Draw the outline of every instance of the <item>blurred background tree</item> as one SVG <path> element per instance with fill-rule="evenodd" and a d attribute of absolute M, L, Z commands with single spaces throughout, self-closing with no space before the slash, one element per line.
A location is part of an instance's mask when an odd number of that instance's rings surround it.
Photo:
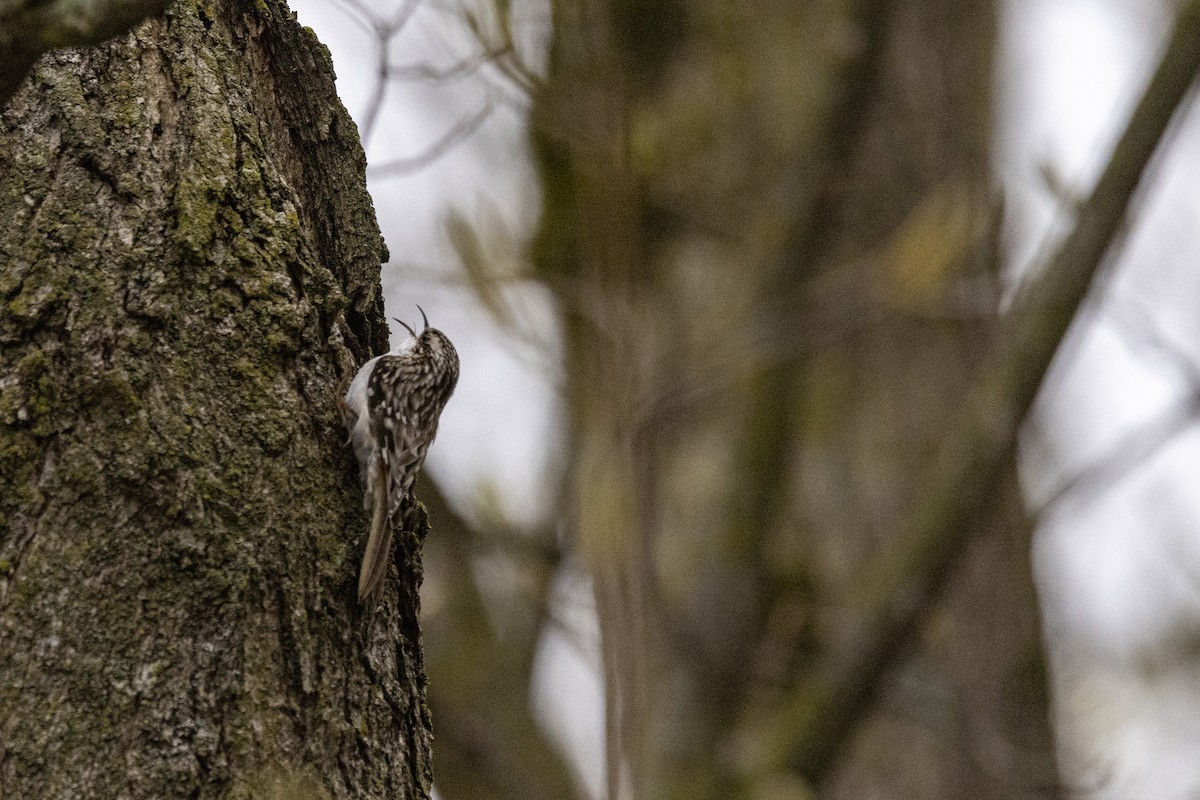
<path fill-rule="evenodd" d="M 1053 780 L 1026 527 L 1016 496 L 1001 483 L 992 517 L 974 521 L 981 535 L 906 655 L 878 686 L 832 685 L 831 663 L 882 635 L 867 612 L 890 587 L 887 565 L 909 563 L 906 519 L 920 502 L 979 360 L 999 299 L 996 223 L 988 167 L 994 27 L 991 3 L 912 3 L 811 6 L 765 4 L 735 12 L 723 3 L 557 3 L 548 86 L 534 98 L 545 207 L 534 249 L 538 275 L 558 290 L 564 312 L 571 450 L 565 493 L 573 540 L 595 585 L 608 706 L 609 784 L 627 780 L 636 797 L 750 797 L 809 780 L 845 796 L 982 797 L 1040 793 Z M 825 691 L 871 694 L 870 708 L 815 709 Z M 1039 774 L 996 767 L 1014 753 L 1045 759 Z"/>
<path fill-rule="evenodd" d="M 1071 301 L 1049 314 L 1050 339 L 1000 328 L 999 310 L 1013 298 L 1014 261 L 1002 244 L 1003 207 L 996 174 L 999 8 L 993 3 L 726 4 L 699 2 L 570 2 L 430 8 L 419 32 L 398 45 L 423 10 L 405 1 L 393 15 L 347 0 L 341 6 L 382 42 L 374 78 L 343 80 L 343 91 L 360 92 L 376 142 L 375 197 L 402 196 L 383 180 L 412 171 L 411 196 L 422 196 L 420 172 L 507 111 L 528 122 L 538 193 L 506 208 L 456 201 L 445 230 L 460 268 L 440 273 L 407 263 L 389 275 L 388 297 L 403 304 L 432 291 L 445 306 L 482 308 L 561 393 L 562 428 L 534 441 L 548 451 L 548 497 L 537 512 L 502 501 L 512 476 L 491 479 L 473 496 L 459 468 L 438 465 L 454 501 L 432 509 L 424 621 L 438 739 L 437 784 L 445 797 L 565 796 L 608 745 L 601 791 L 637 797 L 1008 797 L 1058 794 L 1045 661 L 1030 558 L 1032 525 L 1014 479 L 1013 445 L 1021 418 L 1100 255 L 1094 252 Z M 567 643 L 603 683 L 603 738 L 570 732 L 591 723 L 587 678 L 552 676 L 548 642 Z M 445 160 L 502 180 L 494 137 Z M 440 129 L 417 154 L 402 110 L 388 118 L 387 104 L 427 110 Z M 460 399 L 459 408 L 502 428 L 524 419 Z M 491 375 L 489 400 L 508 392 L 542 402 L 535 385 L 507 386 Z M 1107 243 L 1112 227 L 1063 249 L 1076 255 Z M 546 693 L 577 709 L 547 726 Z M 1038 358 L 1021 360 L 1003 340 L 1037 342 Z M 1140 168 L 1113 172 L 1128 197 Z M 1004 372 L 999 394 L 979 387 Z M 1058 181 L 1063 202 L 1083 203 Z M 471 77 L 475 95 L 455 84 Z"/>
<path fill-rule="evenodd" d="M 555 4 L 549 79 L 534 95 L 534 134 L 542 171 L 543 217 L 534 246 L 534 273 L 555 291 L 564 317 L 570 452 L 564 479 L 565 546 L 578 554 L 594 584 L 607 696 L 608 785 L 627 785 L 637 797 L 804 797 L 811 782 L 834 796 L 987 797 L 1039 795 L 1054 783 L 1037 615 L 1029 566 L 1028 527 L 1009 480 L 995 487 L 996 507 L 973 523 L 979 535 L 909 649 L 877 686 L 838 686 L 870 697 L 866 707 L 811 714 L 831 662 L 877 635 L 863 614 L 889 586 L 879 573 L 907 560 L 904 522 L 938 466 L 935 459 L 980 359 L 1000 299 L 997 217 L 989 168 L 995 27 L 992 3 L 764 4 L 735 10 L 722 3 L 560 3 Z"/>

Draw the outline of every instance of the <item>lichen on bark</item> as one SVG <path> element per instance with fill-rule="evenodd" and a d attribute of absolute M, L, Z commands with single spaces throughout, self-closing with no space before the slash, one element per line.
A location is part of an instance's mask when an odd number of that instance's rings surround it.
<path fill-rule="evenodd" d="M 426 797 L 430 783 L 429 726 L 417 621 L 420 534 L 398 537 L 394 586 L 372 619 L 359 614 L 352 587 L 365 522 L 354 467 L 342 441 L 335 401 L 357 364 L 386 345 L 378 267 L 386 256 L 364 182 L 364 159 L 355 128 L 336 98 L 328 54 L 280 2 L 231 2 L 184 2 L 118 40 L 90 50 L 62 51 L 43 58 L 0 118 L 0 557 L 0 795 L 16 797 L 257 797 L 300 785 L 315 798 Z"/>

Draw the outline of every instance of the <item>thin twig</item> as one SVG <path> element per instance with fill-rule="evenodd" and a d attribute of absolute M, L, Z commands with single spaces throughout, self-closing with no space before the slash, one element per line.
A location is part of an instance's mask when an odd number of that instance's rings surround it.
<path fill-rule="evenodd" d="M 1115 484 L 1132 471 L 1146 462 L 1200 420 L 1200 394 L 1192 392 L 1158 415 L 1124 435 L 1102 455 L 1089 463 L 1055 488 L 1033 513 L 1042 521 L 1061 508 L 1061 504 L 1070 497 L 1085 493 L 1090 496 L 1096 495 Z"/>
<path fill-rule="evenodd" d="M 1035 516 L 1042 521 L 1059 511 L 1070 497 L 1084 494 L 1093 496 L 1107 489 L 1150 459 L 1200 420 L 1200 368 L 1173 344 L 1149 316 L 1125 305 L 1110 307 L 1108 317 L 1131 346 L 1138 346 L 1154 351 L 1173 365 L 1187 385 L 1187 391 L 1170 406 L 1124 435 L 1102 455 L 1091 461 L 1053 489 L 1034 511 Z"/>
<path fill-rule="evenodd" d="M 353 23 L 365 32 L 374 35 L 378 29 L 378 19 L 371 11 L 355 0 L 333 0 L 342 6 L 343 10 Z"/>
<path fill-rule="evenodd" d="M 390 43 L 388 39 L 381 39 L 377 44 L 377 70 L 374 78 L 375 82 L 372 88 L 372 92 L 363 115 L 363 120 L 361 137 L 362 145 L 365 151 L 372 135 L 385 97 L 388 75 L 388 49 Z"/>
<path fill-rule="evenodd" d="M 407 0 L 390 20 L 382 18 L 361 0 L 337 0 L 349 18 L 366 31 L 376 37 L 377 63 L 372 90 L 362 117 L 361 134 L 362 146 L 366 149 L 376 125 L 386 94 L 386 85 L 392 76 L 389 53 L 393 39 L 404 29 L 417 9 L 420 0 Z"/>
<path fill-rule="evenodd" d="M 377 166 L 368 166 L 367 171 L 368 177 L 385 178 L 409 174 L 431 164 L 468 138 L 480 128 L 494 110 L 494 104 L 489 97 L 482 107 L 472 115 L 461 120 L 441 137 L 421 152 L 411 157 L 394 159 Z"/>
<path fill-rule="evenodd" d="M 1200 392 L 1200 366 L 1170 339 L 1148 310 L 1138 308 L 1129 302 L 1119 304 L 1109 303 L 1105 305 L 1104 312 L 1107 318 L 1116 328 L 1118 333 L 1131 346 L 1151 351 L 1171 364 L 1193 392 Z"/>
<path fill-rule="evenodd" d="M 506 54 L 511 48 L 510 44 L 492 50 L 478 52 L 444 68 L 438 68 L 427 64 L 405 65 L 389 65 L 387 72 L 389 79 L 403 81 L 446 82 L 460 79 L 475 74 L 484 65 Z"/>
<path fill-rule="evenodd" d="M 403 29 L 407 24 L 417 9 L 418 4 L 420 0 L 405 0 L 404 4 L 398 11 L 386 28 L 386 30 L 389 36 Z"/>

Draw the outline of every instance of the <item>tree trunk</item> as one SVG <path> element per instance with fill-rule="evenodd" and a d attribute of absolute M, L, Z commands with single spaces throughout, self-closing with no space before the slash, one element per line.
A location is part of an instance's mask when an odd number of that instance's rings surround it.
<path fill-rule="evenodd" d="M 958 420 L 1000 305 L 995 215 L 989 166 L 994 9 L 991 0 L 729 5 L 721 0 L 559 0 L 549 79 L 535 106 L 546 209 L 534 252 L 542 274 L 560 293 L 567 316 L 567 371 L 573 430 L 572 518 L 595 582 L 609 704 L 610 783 L 628 781 L 637 797 L 792 796 L 807 781 L 835 797 L 1039 797 L 1054 780 L 1037 612 L 1029 563 L 1029 528 L 1014 492 L 996 486 L 992 518 L 971 521 L 968 548 L 910 652 L 872 685 L 833 687 L 863 700 L 829 719 L 809 714 L 827 676 L 854 651 L 875 648 L 870 616 L 880 576 L 918 544 L 903 540 L 904 524 L 939 468 L 938 451 Z"/>
<path fill-rule="evenodd" d="M 0 148 L 0 498 L 0 798 L 427 797 L 431 781 L 429 725 L 417 618 L 420 540 L 428 526 L 398 537 L 393 574 L 377 614 L 362 614 L 355 601 L 355 580 L 367 519 L 335 402 L 358 364 L 388 342 L 378 278 L 384 250 L 364 182 L 364 159 L 354 126 L 336 98 L 328 54 L 280 0 L 203 3 L 181 0 L 163 17 L 96 49 L 45 56 L 4 112 Z"/>

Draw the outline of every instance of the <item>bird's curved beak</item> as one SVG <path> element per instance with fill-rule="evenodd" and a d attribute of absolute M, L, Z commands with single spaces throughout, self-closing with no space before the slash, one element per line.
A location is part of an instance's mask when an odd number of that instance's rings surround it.
<path fill-rule="evenodd" d="M 408 325 L 402 320 L 398 318 L 393 318 L 393 320 L 402 326 L 406 330 L 416 339 L 417 335 L 409 325 Z"/>

